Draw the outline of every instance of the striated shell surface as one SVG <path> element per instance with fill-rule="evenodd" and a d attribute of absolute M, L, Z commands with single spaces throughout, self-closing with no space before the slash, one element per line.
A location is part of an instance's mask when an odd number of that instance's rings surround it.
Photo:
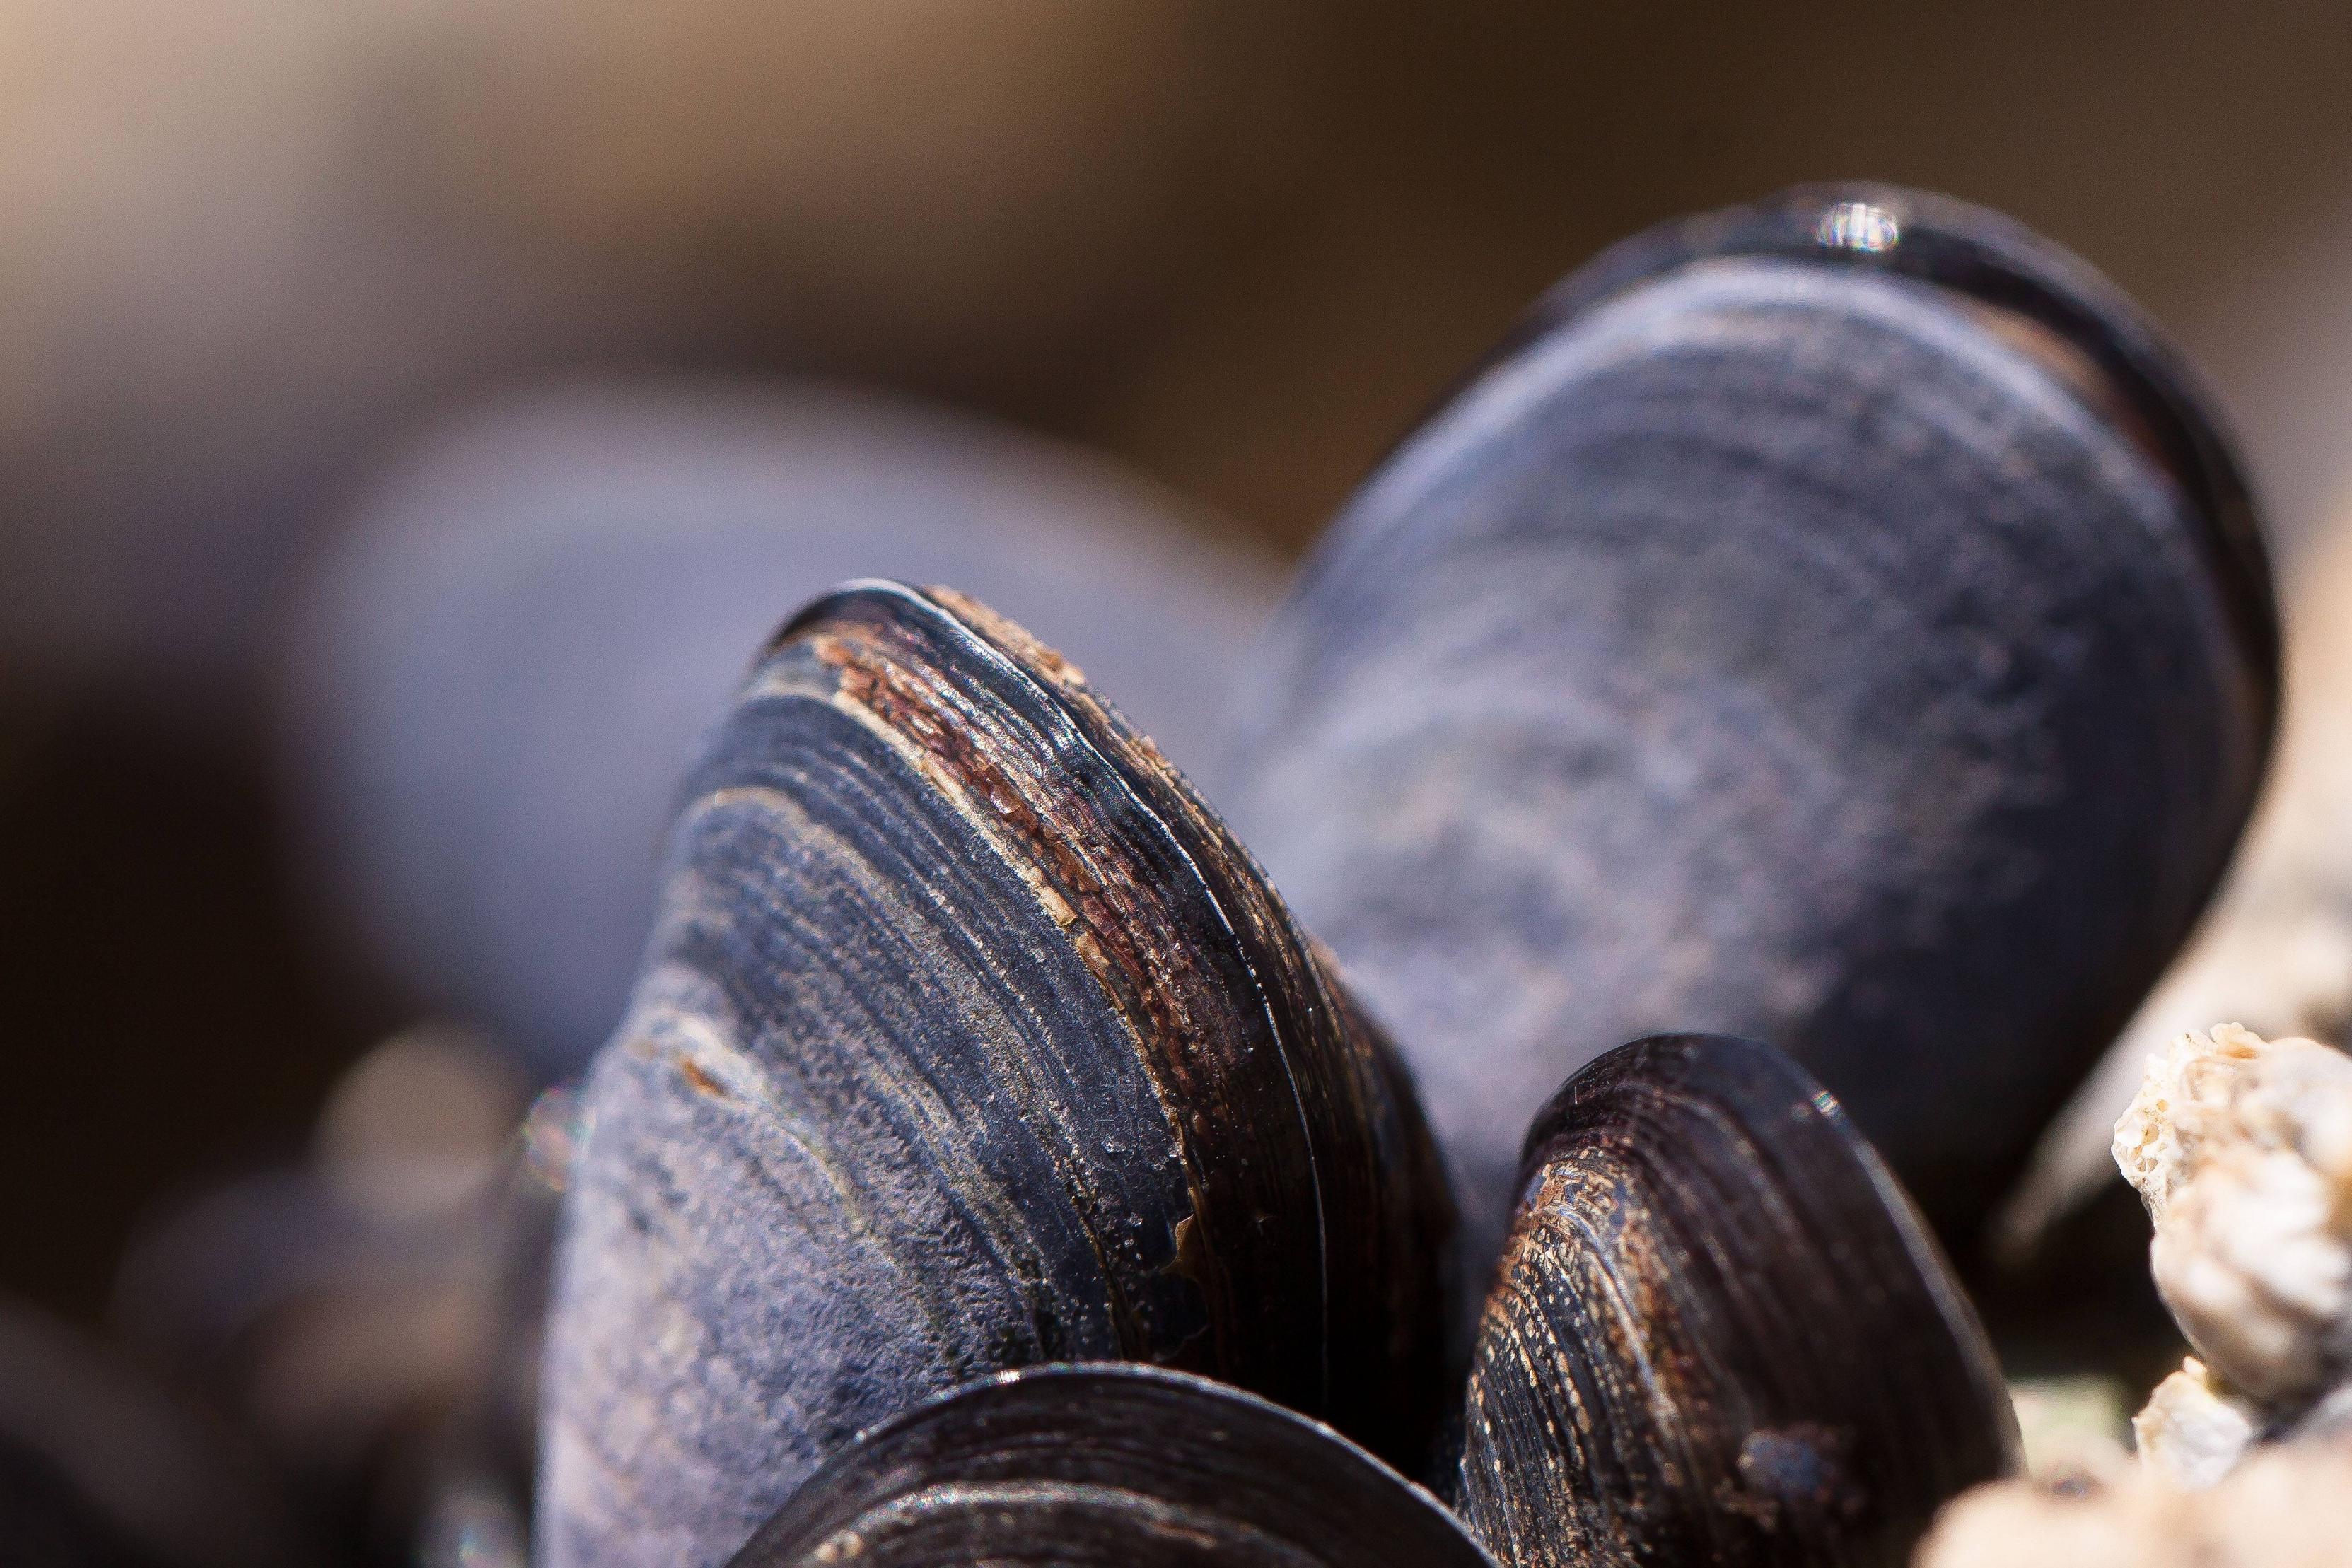
<path fill-rule="evenodd" d="M 1072 667 L 1015 627 L 955 594 L 870 582 L 829 596 L 793 619 L 761 663 L 688 782 L 651 949 L 625 1025 L 597 1061 L 587 1092 L 588 1145 L 572 1177 L 551 1322 L 540 1525 L 551 1568 L 716 1564 L 851 1436 L 980 1375 L 1045 1361 L 1140 1360 L 1201 1371 L 1323 1418 L 1405 1463 L 1423 1458 L 1442 1402 L 1449 1204 L 1407 1080 L 1215 816 Z"/>
<path fill-rule="evenodd" d="M 1222 1385 L 1158 1368 L 1108 1366 L 1035 1368 L 969 1387 L 861 1437 L 809 1481 L 733 1561 L 732 1568 L 815 1568 L 852 1562 L 876 1568 L 981 1563 L 1189 1568 L 1494 1568 L 1494 1563 L 1434 1499 L 1327 1427 Z"/>
<path fill-rule="evenodd" d="M 2276 648 L 2266 568 L 2243 483 L 2189 376 L 2133 307 L 2076 261 L 1997 215 L 1910 192 L 1809 190 L 1633 239 L 1563 284 L 1520 332 L 1391 455 L 1336 520 L 1271 631 L 1239 721 L 1232 818 L 1406 1053 L 1458 1182 L 1473 1277 L 1500 1245 L 1526 1110 L 1599 1051 L 1661 1030 L 1704 1029 L 1780 1041 L 1840 1095 L 1963 1260 L 2044 1124 L 2176 950 L 2228 857 L 2263 768 L 2274 697 Z"/>
<path fill-rule="evenodd" d="M 1682 1036 L 1641 1040 L 1603 1056 L 1574 1076 L 1537 1119 L 1527 1142 L 1521 1201 L 1476 1341 L 1457 1480 L 1459 1511 L 1492 1552 L 1513 1568 L 1595 1568 L 1599 1565 L 1900 1568 L 1944 1500 L 2014 1466 L 2017 1437 L 2007 1393 L 1972 1313 L 1906 1197 L 1826 1092 L 1780 1052 L 1737 1039 Z"/>

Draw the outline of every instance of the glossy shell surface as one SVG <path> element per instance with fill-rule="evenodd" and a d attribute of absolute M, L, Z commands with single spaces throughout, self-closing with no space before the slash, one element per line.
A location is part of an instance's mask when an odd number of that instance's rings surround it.
<path fill-rule="evenodd" d="M 1339 516 L 1270 633 L 1241 719 L 1232 819 L 1400 1043 L 1457 1175 L 1474 1265 L 1499 1245 L 1525 1115 L 1569 1071 L 1617 1042 L 1664 1030 L 1705 1029 L 1781 1041 L 1838 1092 L 1963 1259 L 2043 1125 L 2171 956 L 2226 862 L 2261 774 L 2274 700 L 2275 630 L 2252 505 L 2192 382 L 2133 308 L 2081 265 L 1998 216 L 1907 192 L 1834 190 L 1675 225 L 1612 253 L 1559 289 L 1519 335 L 1396 450 Z"/>
<path fill-rule="evenodd" d="M 1520 1205 L 1477 1338 L 1458 1477 L 1459 1509 L 1502 1562 L 1530 1568 L 1622 1564 L 1900 1568 L 1943 1500 L 2013 1466 L 2017 1434 L 2005 1389 L 1974 1317 L 1907 1199 L 1827 1092 L 1780 1052 L 1737 1039 L 1685 1036 L 1642 1040 L 1602 1056 L 1565 1084 L 1529 1131 Z"/>
<path fill-rule="evenodd" d="M 1492 1561 L 1434 1500 L 1327 1427 L 1221 1385 L 1155 1368 L 1045 1367 L 974 1385 L 864 1436 L 819 1472 L 734 1560 L 733 1568 L 814 1568 L 851 1562 L 884 1568 L 974 1563 L 1308 1568 L 1493 1568 Z"/>
<path fill-rule="evenodd" d="M 688 782 L 654 941 L 628 1019 L 591 1076 L 587 1150 L 572 1174 L 550 1333 L 541 1550 L 551 1567 L 716 1563 L 853 1434 L 980 1375 L 1051 1360 L 1137 1359 L 1202 1371 L 1320 1416 L 1407 1463 L 1421 1458 L 1441 1406 L 1449 1205 L 1408 1083 L 1234 841 L 1170 767 L 1057 656 L 969 600 L 878 583 L 853 586 L 802 612 L 762 661 Z"/>

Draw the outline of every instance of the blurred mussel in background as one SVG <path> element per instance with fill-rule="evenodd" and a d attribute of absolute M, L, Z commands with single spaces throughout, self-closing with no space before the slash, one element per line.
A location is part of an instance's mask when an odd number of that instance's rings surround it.
<path fill-rule="evenodd" d="M 841 580 L 873 576 L 950 584 L 1004 608 L 1104 683 L 1167 753 L 1203 776 L 1233 685 L 1278 583 L 1269 559 L 1218 538 L 1195 513 L 1106 462 L 919 405 L 833 390 L 605 383 L 509 401 L 439 434 L 377 485 L 316 570 L 293 653 L 289 757 L 322 904 L 411 995 L 491 1028 L 549 1080 L 576 1070 L 614 1029 L 651 924 L 656 863 L 688 758 L 784 613 Z"/>

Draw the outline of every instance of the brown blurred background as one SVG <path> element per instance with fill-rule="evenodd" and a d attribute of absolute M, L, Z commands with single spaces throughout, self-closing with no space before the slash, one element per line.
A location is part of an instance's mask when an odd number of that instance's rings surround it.
<path fill-rule="evenodd" d="M 1283 552 L 1298 550 L 1386 444 L 1552 279 L 1606 243 L 1663 217 L 1811 178 L 1889 178 L 2001 207 L 2084 254 L 2168 323 L 2217 382 L 2270 499 L 2286 559 L 2352 484 L 2352 6 L 2324 0 L 2244 5 L 1586 5 L 1209 3 L 1205 0 L 677 0 L 659 7 L 590 0 L 21 0 L 0 24 L 0 1289 L 94 1319 L 126 1235 L 160 1200 L 297 1147 L 338 1070 L 402 1019 L 402 1006 L 313 933 L 286 869 L 269 722 L 290 591 L 341 506 L 425 424 L 501 389 L 582 372 L 810 372 L 919 393 L 1106 452 Z"/>

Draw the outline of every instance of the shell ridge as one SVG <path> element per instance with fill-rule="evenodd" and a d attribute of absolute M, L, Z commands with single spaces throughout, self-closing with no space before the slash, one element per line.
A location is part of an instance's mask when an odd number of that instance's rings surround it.
<path fill-rule="evenodd" d="M 838 691 L 824 699 L 803 688 L 793 691 L 799 700 L 817 702 L 849 719 L 959 807 L 960 826 L 1025 887 L 1040 907 L 1059 926 L 1066 924 L 1071 912 L 992 811 L 981 810 L 971 790 L 867 705 Z M 1090 1153 L 1075 1141 L 1085 1117 L 1034 1113 L 1029 1118 L 1041 1135 L 1051 1135 L 1059 1152 L 1053 1159 L 1081 1222 L 1079 1234 L 1095 1255 L 1101 1280 L 1111 1292 L 1118 1339 L 1132 1351 L 1139 1348 L 1139 1333 L 1124 1281 L 1118 1239 L 1101 1220 L 1109 1198 L 1087 1176 Z M 950 922 L 947 929 L 971 967 L 1003 977 L 981 932 L 964 931 Z M 1157 1104 L 1165 1132 L 1182 1160 L 1188 1137 L 1157 1079 L 1146 1071 L 1141 1080 Z M 1055 1038 L 1030 998 L 1008 988 L 1001 994 L 1010 1012 L 1027 1019 L 1026 1038 L 1042 1044 Z M 1136 1021 L 1112 995 L 1110 1013 L 1128 1041 L 1129 1053 L 1141 1061 L 1144 1043 Z M 1087 1105 L 1080 1081 L 1065 1063 L 1063 1089 L 1054 1097 L 1077 1109 Z M 1029 1066 L 1015 1059 L 998 1059 L 997 1068 L 1034 1082 Z M 1018 1215 L 1022 1207 L 1005 1193 L 998 1207 L 1008 1216 Z M 908 1061 L 920 1067 L 920 1051 L 901 1051 Z M 1089 982 L 1109 994 L 1101 975 L 1093 972 Z M 974 1161 L 975 1177 L 987 1162 Z"/>
<path fill-rule="evenodd" d="M 1318 1275 L 1321 1322 L 1319 1385 L 1327 1406 L 1331 1385 L 1328 1350 L 1331 1312 L 1328 1218 L 1315 1143 L 1314 1129 L 1291 1058 L 1290 1047 L 1267 986 L 1229 913 L 1188 846 L 1160 812 L 1147 801 L 1114 759 L 1105 754 L 1062 709 L 1056 696 L 996 645 L 984 631 L 968 622 L 952 609 L 924 594 L 918 596 L 948 620 L 1006 675 L 1020 682 L 1046 705 L 1055 720 L 1054 742 L 1097 759 L 1114 780 L 1133 810 L 1150 823 L 1163 845 L 1182 862 L 1193 884 L 1232 943 L 1248 979 L 1290 1092 L 1300 1135 L 1307 1148 L 1306 1168 L 1313 1187 L 1318 1239 Z"/>

